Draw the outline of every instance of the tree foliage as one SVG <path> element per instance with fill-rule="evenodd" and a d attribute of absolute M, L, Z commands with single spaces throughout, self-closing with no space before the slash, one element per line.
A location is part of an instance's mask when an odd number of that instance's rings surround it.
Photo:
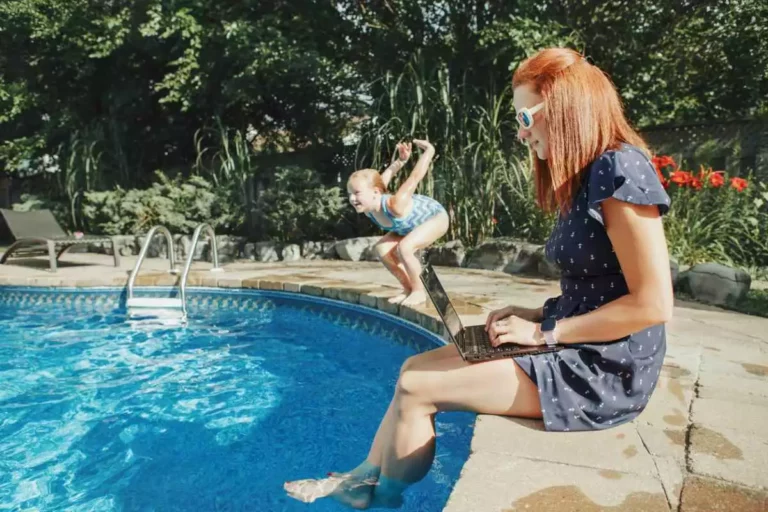
<path fill-rule="evenodd" d="M 648 3 L 629 0 L 369 0 L 245 0 L 237 2 L 198 0 L 4 0 L 0 7 L 0 170 L 18 175 L 60 171 L 59 192 L 77 198 L 86 191 L 151 184 L 155 170 L 190 172 L 198 156 L 195 133 L 224 126 L 244 133 L 249 126 L 258 136 L 258 150 L 265 153 L 338 144 L 359 120 L 381 115 L 381 100 L 410 69 L 425 81 L 418 86 L 438 90 L 446 83 L 454 96 L 444 110 L 456 117 L 486 106 L 504 90 L 518 61 L 542 47 L 562 43 L 579 49 L 606 71 L 619 87 L 631 118 L 642 126 L 680 120 L 724 119 L 768 114 L 768 4 L 751 0 L 656 0 Z M 414 102 L 410 115 L 424 117 L 428 106 Z M 412 131 L 410 120 L 402 119 L 405 132 Z M 441 102 L 440 94 L 423 96 Z M 438 143 L 442 134 L 430 134 Z"/>

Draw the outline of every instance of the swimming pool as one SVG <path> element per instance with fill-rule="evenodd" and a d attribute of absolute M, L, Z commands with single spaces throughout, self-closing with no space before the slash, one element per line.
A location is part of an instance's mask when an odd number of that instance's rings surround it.
<path fill-rule="evenodd" d="M 91 511 L 348 510 L 328 499 L 309 506 L 286 497 L 281 487 L 286 480 L 324 475 L 327 471 L 351 469 L 363 459 L 391 395 L 401 363 L 410 355 L 434 346 L 438 339 L 425 330 L 378 311 L 298 294 L 244 290 L 190 289 L 190 324 L 185 328 L 141 327 L 127 323 L 120 289 L 65 290 L 0 287 L 0 510 Z M 468 454 L 474 414 L 450 413 L 437 416 L 438 447 L 435 465 L 426 479 L 407 491 L 405 510 L 441 510 Z"/>

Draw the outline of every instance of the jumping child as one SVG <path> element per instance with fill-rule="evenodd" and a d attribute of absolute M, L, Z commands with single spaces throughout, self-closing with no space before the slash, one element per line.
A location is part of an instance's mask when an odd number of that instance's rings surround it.
<path fill-rule="evenodd" d="M 435 154 L 435 148 L 428 141 L 414 139 L 413 144 L 423 151 L 409 177 L 394 194 L 387 193 L 387 187 L 392 178 L 407 162 L 411 153 L 411 144 L 399 143 L 396 148 L 397 157 L 382 174 L 373 169 L 358 170 L 350 176 L 347 186 L 350 203 L 358 213 L 364 213 L 377 225 L 387 232 L 376 244 L 375 249 L 382 262 L 403 287 L 403 293 L 391 298 L 388 302 L 415 305 L 426 301 L 425 291 L 419 277 L 422 269 L 416 251 L 429 246 L 446 233 L 449 226 L 449 217 L 443 206 L 432 198 L 414 193 L 418 185 L 426 175 Z"/>

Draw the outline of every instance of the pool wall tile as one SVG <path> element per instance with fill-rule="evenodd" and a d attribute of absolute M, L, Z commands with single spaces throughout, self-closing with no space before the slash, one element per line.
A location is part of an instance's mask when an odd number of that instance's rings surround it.
<path fill-rule="evenodd" d="M 320 292 L 328 289 L 335 290 L 329 294 L 339 297 L 344 295 L 345 302 L 331 301 L 313 296 L 302 298 L 295 294 L 268 290 L 258 291 L 250 289 L 188 288 L 187 306 L 191 315 L 218 309 L 265 312 L 275 309 L 282 303 L 310 311 L 319 317 L 336 324 L 386 336 L 396 342 L 419 351 L 427 350 L 445 343 L 433 333 L 443 324 L 436 322 L 431 315 L 412 308 L 403 308 L 387 303 L 385 297 L 377 297 L 376 302 L 384 301 L 389 307 L 402 311 L 408 321 L 372 308 L 361 308 L 356 301 L 369 296 L 365 294 L 365 289 L 349 288 L 324 288 L 318 285 L 301 285 L 302 290 L 307 287 Z M 77 312 L 104 313 L 124 310 L 126 294 L 125 288 L 98 288 L 16 287 L 4 286 L 0 288 L 0 305 L 22 308 L 41 306 L 71 308 Z M 178 294 L 177 288 L 151 287 L 140 291 L 141 296 L 168 297 Z"/>

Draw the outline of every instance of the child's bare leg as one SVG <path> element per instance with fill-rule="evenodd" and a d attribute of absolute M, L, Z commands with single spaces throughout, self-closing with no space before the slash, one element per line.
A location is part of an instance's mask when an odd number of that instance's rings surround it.
<path fill-rule="evenodd" d="M 411 293 L 412 285 L 404 265 L 400 260 L 397 248 L 399 243 L 404 237 L 390 232 L 385 235 L 376 243 L 375 248 L 377 254 L 382 262 L 398 281 L 403 288 L 403 293 L 389 299 L 389 303 L 400 303 Z"/>
<path fill-rule="evenodd" d="M 422 270 L 421 263 L 415 253 L 419 249 L 427 247 L 433 243 L 447 232 L 449 225 L 449 219 L 446 212 L 442 211 L 417 227 L 402 239 L 398 245 L 398 253 L 411 283 L 411 291 L 407 298 L 400 303 L 404 305 L 413 305 L 420 304 L 426 301 L 426 295 L 419 276 Z"/>

